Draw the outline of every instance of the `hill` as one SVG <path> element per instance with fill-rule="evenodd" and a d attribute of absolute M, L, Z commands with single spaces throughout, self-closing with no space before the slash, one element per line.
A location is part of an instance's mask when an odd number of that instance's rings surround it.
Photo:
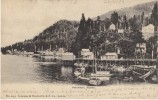
<path fill-rule="evenodd" d="M 133 15 L 138 15 L 142 14 L 143 11 L 145 15 L 149 16 L 149 15 L 151 12 L 153 8 L 155 3 L 157 2 L 158 4 L 158 0 L 155 1 L 146 3 L 136 5 L 136 6 L 124 8 L 116 10 L 113 10 L 101 15 L 99 15 L 101 19 L 102 20 L 103 20 L 107 17 L 110 18 L 112 13 L 115 11 L 117 11 L 119 15 L 125 15 L 126 13 L 128 19 L 129 18 L 133 17 Z M 94 18 L 92 19 L 94 19 L 98 18 L 96 17 Z"/>
<path fill-rule="evenodd" d="M 30 52 L 34 52 L 42 50 L 46 50 L 48 49 L 52 50 L 56 49 L 60 47 L 67 48 L 65 49 L 71 51 L 72 45 L 75 40 L 78 29 L 79 22 L 75 21 L 62 20 L 58 21 L 52 25 L 45 29 L 38 35 L 32 38 L 33 39 L 26 40 L 23 42 L 14 43 L 14 44 L 7 46 L 1 49 L 4 54 L 7 50 L 13 50 L 22 51 L 24 50 Z"/>

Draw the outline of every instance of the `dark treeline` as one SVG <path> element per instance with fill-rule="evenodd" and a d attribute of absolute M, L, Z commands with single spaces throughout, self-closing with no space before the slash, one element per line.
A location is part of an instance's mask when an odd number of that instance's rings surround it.
<path fill-rule="evenodd" d="M 154 57 L 156 57 L 156 46 L 155 48 L 157 37 L 155 36 L 151 37 L 147 40 L 144 40 L 143 35 L 141 31 L 143 25 L 144 13 L 143 11 L 139 16 L 137 15 L 133 15 L 133 17 L 129 18 L 128 19 L 126 15 L 120 15 L 116 12 L 113 12 L 110 18 L 106 18 L 102 21 L 99 16 L 98 16 L 96 20 L 94 20 L 90 18 L 86 19 L 84 14 L 82 14 L 80 22 L 71 21 L 63 20 L 59 21 L 45 30 L 37 36 L 36 35 L 33 39 L 27 40 L 23 42 L 16 43 L 12 45 L 8 46 L 2 48 L 2 53 L 6 53 L 7 50 L 17 49 L 19 51 L 38 52 L 36 51 L 43 50 L 48 50 L 48 49 L 52 51 L 54 50 L 58 50 L 58 48 L 65 48 L 66 52 L 67 51 L 73 52 L 77 57 L 79 50 L 80 52 L 82 48 L 87 48 L 91 50 L 92 51 L 96 51 L 98 57 L 103 54 L 107 52 L 117 52 L 118 50 L 122 51 L 119 54 L 125 58 L 133 58 L 135 55 L 135 51 L 136 43 L 146 42 L 147 46 L 147 51 L 146 56 L 151 59 L 151 52 L 154 51 Z M 154 26 L 158 26 L 158 10 L 157 3 L 156 3 L 153 8 L 150 15 L 148 20 L 149 20 L 147 24 L 153 24 Z M 119 32 L 120 28 L 121 29 L 125 30 L 123 32 Z"/>
<path fill-rule="evenodd" d="M 34 37 L 33 39 L 26 40 L 23 42 L 16 43 L 12 45 L 2 48 L 2 53 L 4 53 L 8 50 L 17 49 L 17 51 L 24 51 L 31 52 L 35 52 L 43 50 L 48 50 L 48 49 L 52 51 L 62 47 L 66 49 L 68 51 L 72 51 L 73 45 L 75 41 L 77 30 L 78 32 L 78 22 L 74 21 L 61 20 L 57 22 L 43 31 L 44 32 L 39 33 L 39 35 Z"/>

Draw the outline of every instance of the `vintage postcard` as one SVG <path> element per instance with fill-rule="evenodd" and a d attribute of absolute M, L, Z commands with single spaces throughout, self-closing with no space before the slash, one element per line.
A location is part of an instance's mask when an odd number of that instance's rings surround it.
<path fill-rule="evenodd" d="M 1 99 L 158 99 L 158 0 L 1 0 Z"/>

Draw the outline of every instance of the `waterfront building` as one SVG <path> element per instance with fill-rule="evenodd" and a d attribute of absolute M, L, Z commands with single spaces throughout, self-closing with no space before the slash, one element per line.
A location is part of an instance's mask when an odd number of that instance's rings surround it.
<path fill-rule="evenodd" d="M 142 58 L 140 59 L 145 58 L 146 50 L 146 43 L 137 43 L 136 46 L 135 50 L 136 58 Z M 153 53 L 152 54 L 153 56 Z"/>
<path fill-rule="evenodd" d="M 101 56 L 101 60 L 111 60 L 118 59 L 118 54 L 114 52 L 107 52 L 106 54 Z"/>
<path fill-rule="evenodd" d="M 142 53 L 146 53 L 146 43 L 137 43 L 136 46 L 136 51 Z"/>
<path fill-rule="evenodd" d="M 84 59 L 94 59 L 94 53 L 92 51 L 91 53 L 89 49 L 82 49 L 81 52 L 81 57 Z"/>
<path fill-rule="evenodd" d="M 72 61 L 76 59 L 74 58 L 76 58 L 74 54 L 70 52 L 64 52 L 66 53 L 62 53 L 62 60 L 67 60 Z"/>
<path fill-rule="evenodd" d="M 66 52 L 65 51 L 64 48 L 59 48 L 57 52 L 56 50 L 54 55 L 56 59 L 62 59 L 62 53 Z"/>

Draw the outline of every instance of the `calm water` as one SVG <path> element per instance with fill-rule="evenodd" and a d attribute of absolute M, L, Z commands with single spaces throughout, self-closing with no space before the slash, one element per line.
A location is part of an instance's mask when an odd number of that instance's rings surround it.
<path fill-rule="evenodd" d="M 69 83 L 73 82 L 73 67 L 67 66 L 68 67 L 62 66 L 56 66 L 48 64 L 42 64 L 37 58 L 27 57 L 12 55 L 2 55 L 1 57 L 2 65 L 1 69 L 2 73 L 2 83 L 37 83 L 60 83 L 58 82 L 65 83 Z"/>
<path fill-rule="evenodd" d="M 5 83 L 53 83 L 57 84 L 61 83 L 68 84 L 68 83 L 73 84 L 71 83 L 75 84 L 86 85 L 87 83 L 78 82 L 74 80 L 73 75 L 74 67 L 70 66 L 53 65 L 49 64 L 44 64 L 37 58 L 28 57 L 12 55 L 2 55 L 1 58 L 1 73 L 2 80 L 1 78 L 2 84 Z M 114 82 L 111 84 L 120 84 L 124 83 L 129 84 L 138 84 L 138 82 L 131 83 L 129 82 L 125 82 L 119 81 L 114 79 Z"/>

